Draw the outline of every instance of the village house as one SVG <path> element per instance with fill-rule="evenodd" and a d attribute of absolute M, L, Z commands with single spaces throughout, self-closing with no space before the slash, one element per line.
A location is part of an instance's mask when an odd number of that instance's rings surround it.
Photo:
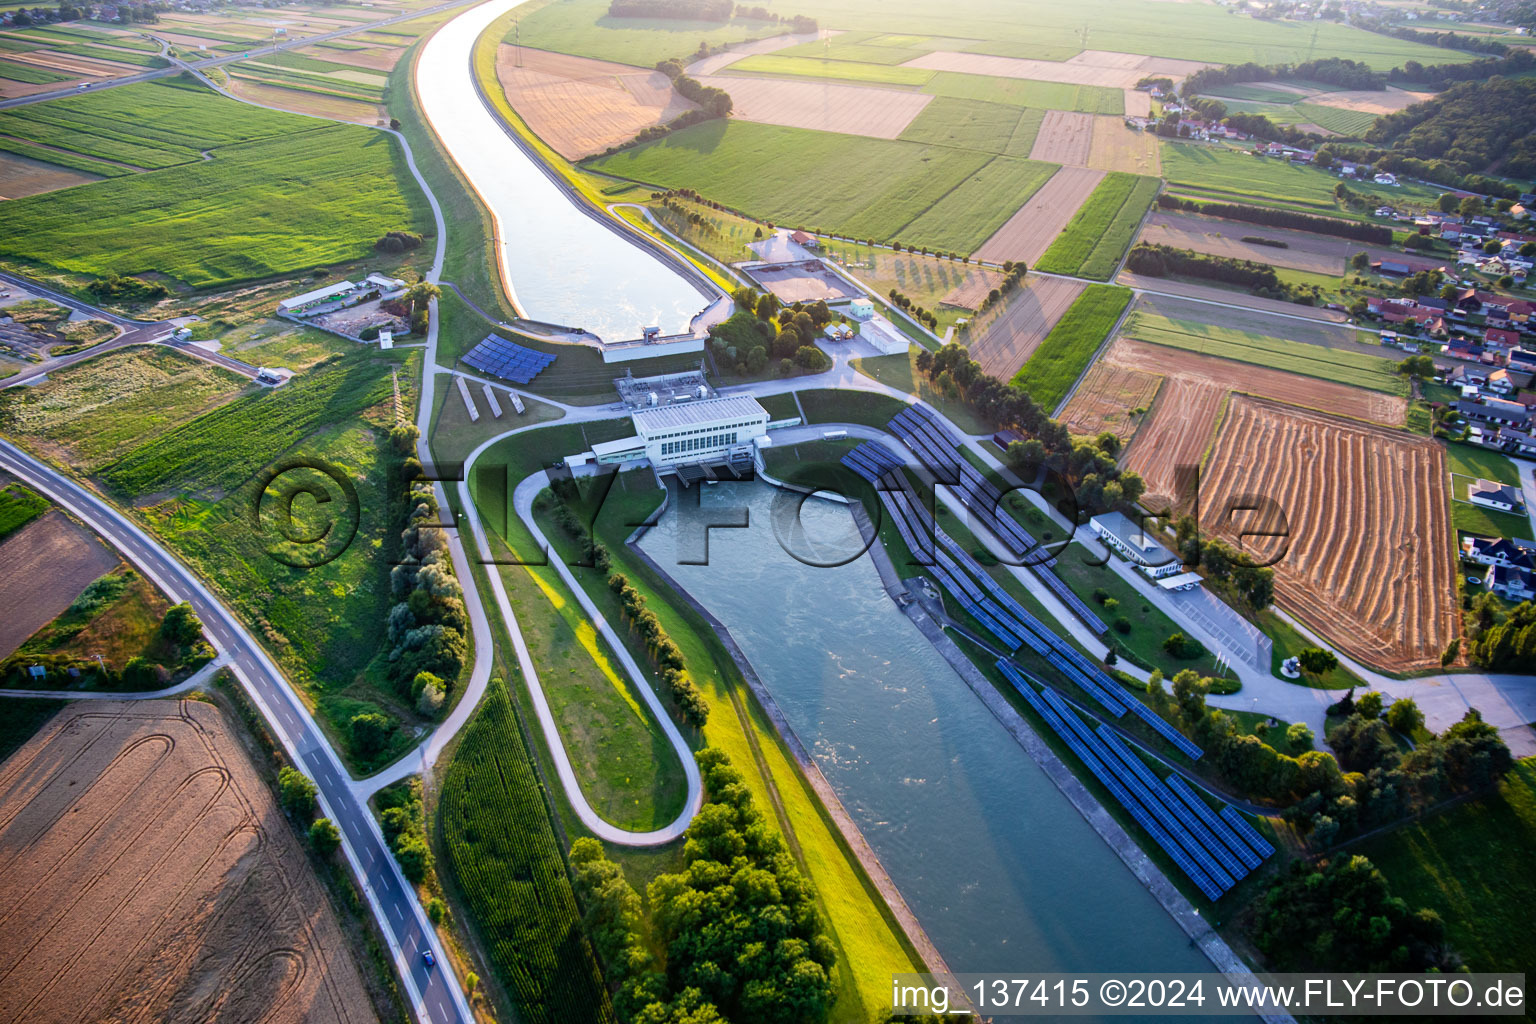
<path fill-rule="evenodd" d="M 1467 494 L 1469 501 L 1473 504 L 1499 511 L 1511 512 L 1522 505 L 1519 493 L 1513 486 L 1483 479 L 1479 479 L 1473 483 L 1468 484 Z"/>
<path fill-rule="evenodd" d="M 1507 566 L 1519 568 L 1529 571 L 1536 570 L 1536 563 L 1529 552 L 1510 539 L 1480 537 L 1468 535 L 1462 538 L 1461 549 L 1463 558 L 1474 563 L 1490 566 Z"/>
<path fill-rule="evenodd" d="M 1536 577 L 1528 570 L 1513 567 L 1495 566 L 1492 573 L 1490 588 L 1508 600 L 1519 602 L 1529 600 L 1536 596 Z"/>

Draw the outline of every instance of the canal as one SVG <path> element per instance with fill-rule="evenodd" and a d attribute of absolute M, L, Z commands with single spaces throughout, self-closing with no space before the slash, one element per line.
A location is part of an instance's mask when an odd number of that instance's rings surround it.
<path fill-rule="evenodd" d="M 815 567 L 786 553 L 785 546 L 821 564 L 856 549 L 857 537 L 846 507 L 818 500 L 805 503 L 798 526 L 774 528 L 771 512 L 776 491 L 764 483 L 718 485 L 680 494 L 640 546 L 727 626 L 862 830 L 950 967 L 956 971 L 1210 971 L 1211 964 L 977 697 L 887 597 L 868 555 L 835 568 Z M 678 564 L 699 559 L 703 522 L 725 522 L 732 507 L 747 510 L 747 529 L 708 529 L 708 565 Z"/>

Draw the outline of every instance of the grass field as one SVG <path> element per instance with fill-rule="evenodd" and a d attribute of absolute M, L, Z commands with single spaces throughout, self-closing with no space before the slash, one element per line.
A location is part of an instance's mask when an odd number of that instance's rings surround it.
<path fill-rule="evenodd" d="M 1139 340 L 1258 365 L 1404 397 L 1409 393 L 1408 383 L 1396 370 L 1397 361 L 1364 351 L 1326 347 L 1137 311 L 1127 321 L 1123 333 Z"/>
<path fill-rule="evenodd" d="M 159 634 L 168 603 L 151 582 L 124 566 L 114 572 L 93 582 L 68 609 L 22 644 L 15 656 L 61 656 L 82 660 L 100 658 L 109 668 L 120 672 L 131 658 L 140 657 L 174 671 L 182 653 Z M 58 685 L 67 684 L 69 678 L 61 672 L 55 677 Z M 161 684 L 156 682 L 145 689 L 157 689 Z"/>
<path fill-rule="evenodd" d="M 941 97 L 978 100 L 1018 107 L 1067 110 L 1087 113 L 1120 115 L 1124 113 L 1124 96 L 1121 90 L 1089 85 L 1078 85 L 968 74 L 947 71 L 933 73 L 933 77 L 923 86 L 922 91 Z"/>
<path fill-rule="evenodd" d="M 1118 172 L 1107 174 L 1067 226 L 1041 257 L 1037 268 L 1044 271 L 1107 280 L 1114 274 L 1160 184 L 1157 178 Z"/>
<path fill-rule="evenodd" d="M 871 392 L 825 389 L 814 389 L 798 393 L 808 423 L 851 423 L 883 429 L 894 416 L 906 408 L 906 404 L 890 396 Z"/>
<path fill-rule="evenodd" d="M 1520 487 L 1519 470 L 1515 463 L 1504 455 L 1467 444 L 1447 442 L 1444 446 L 1449 470 L 1453 473 L 1476 479 L 1480 478 Z"/>
<path fill-rule="evenodd" d="M 1060 168 L 1055 164 L 997 156 L 900 229 L 897 234 L 904 244 L 945 252 L 969 253 L 989 237 Z"/>
<path fill-rule="evenodd" d="M 115 177 L 132 173 L 130 169 L 79 155 L 45 147 L 15 139 L 0 139 L 0 150 L 20 156 L 103 177 Z"/>
<path fill-rule="evenodd" d="M 1426 906 L 1438 912 L 1446 924 L 1448 944 L 1462 955 L 1471 971 L 1521 971 L 1536 961 L 1536 940 L 1528 926 L 1529 908 L 1536 903 L 1536 871 L 1529 853 L 1536 841 L 1536 759 L 1520 760 L 1496 792 L 1365 842 L 1357 850 L 1369 857 L 1389 880 L 1394 894 L 1412 907 Z"/>
<path fill-rule="evenodd" d="M 934 98 L 900 135 L 901 140 L 1013 156 L 1028 156 L 1044 115 L 1044 110 L 1020 107 L 974 99 L 939 96 Z"/>
<path fill-rule="evenodd" d="M 904 86 L 923 86 L 936 74 L 931 70 L 816 57 L 798 57 L 772 53 L 752 55 L 730 65 L 730 72 L 753 73 L 807 78 L 840 80 L 861 84 L 884 84 Z"/>
<path fill-rule="evenodd" d="M 1297 103 L 1294 108 L 1303 120 L 1344 135 L 1355 136 L 1362 135 L 1374 125 L 1378 116 L 1368 112 L 1351 110 L 1319 104 L 1305 103 Z"/>
<path fill-rule="evenodd" d="M 78 274 L 157 272 L 196 288 L 286 273 L 372 255 L 372 243 L 388 230 L 429 230 L 424 200 L 409 181 L 402 152 L 384 134 L 258 109 L 195 88 L 147 83 L 0 114 L 0 130 L 97 156 L 163 169 L 0 204 L 0 256 Z M 208 161 L 198 155 L 205 148 L 213 153 Z M 120 119 L 137 127 L 119 128 Z"/>
<path fill-rule="evenodd" d="M 1322 170 L 1277 159 L 1256 157 L 1244 150 L 1216 145 L 1164 141 L 1161 152 L 1163 175 L 1171 189 L 1217 200 L 1282 206 L 1335 215 L 1341 212 L 1333 193 L 1339 179 Z M 1409 201 L 1432 207 L 1438 196 L 1438 191 L 1421 185 L 1407 184 L 1397 188 L 1362 181 L 1348 183 L 1351 190 L 1389 202 Z"/>
<path fill-rule="evenodd" d="M 0 540 L 3 540 L 46 512 L 50 506 L 48 501 L 21 483 L 12 483 L 0 488 Z"/>
<path fill-rule="evenodd" d="M 1088 286 L 1051 330 L 1030 358 L 1014 377 L 1012 382 L 1025 388 L 1043 409 L 1054 410 L 1063 400 L 1114 326 L 1132 297 L 1129 289 L 1113 285 L 1097 284 Z"/>
<path fill-rule="evenodd" d="M 31 84 L 42 84 L 69 80 L 71 76 L 48 69 L 10 61 L 0 60 L 0 79 L 4 79 Z"/>

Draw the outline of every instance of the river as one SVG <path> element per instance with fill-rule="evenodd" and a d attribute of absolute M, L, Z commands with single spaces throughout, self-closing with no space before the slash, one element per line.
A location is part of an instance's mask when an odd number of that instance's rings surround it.
<path fill-rule="evenodd" d="M 757 483 L 714 486 L 677 495 L 671 510 L 642 540 L 642 547 L 730 630 L 861 829 L 951 969 L 958 971 L 1201 971 L 1213 968 L 1186 935 L 884 592 L 868 555 L 836 568 L 813 568 L 785 553 L 769 524 L 775 490 Z M 846 507 L 814 500 L 805 504 L 798 542 L 814 548 L 849 550 L 856 539 Z M 745 507 L 750 527 L 708 531 L 708 565 L 675 564 L 698 556 L 697 529 L 679 552 L 678 523 L 721 514 L 711 506 Z"/>
<path fill-rule="evenodd" d="M 524 0 L 491 0 L 452 19 L 429 39 L 419 59 L 415 80 L 422 107 L 433 130 L 490 211 L 495 221 L 504 289 L 526 317 L 551 324 L 584 329 L 610 342 L 638 338 L 643 327 L 660 325 L 663 334 L 687 332 L 691 319 L 710 302 L 693 284 L 657 256 L 598 222 L 582 210 L 511 137 L 482 101 L 476 88 L 471 63 L 475 42 L 491 23 L 519 5 Z"/>

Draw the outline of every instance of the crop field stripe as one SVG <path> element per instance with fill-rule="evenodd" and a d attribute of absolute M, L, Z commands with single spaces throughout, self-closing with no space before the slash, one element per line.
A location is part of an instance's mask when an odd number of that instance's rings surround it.
<path fill-rule="evenodd" d="M 1014 377 L 1012 382 L 1025 388 L 1042 408 L 1055 411 L 1090 362 L 1124 311 L 1132 296 L 1130 289 L 1110 284 L 1094 284 L 1087 287 L 1052 329 L 1030 358 Z"/>
<path fill-rule="evenodd" d="M 896 233 L 896 237 L 923 247 L 949 252 L 969 253 L 988 238 L 1060 168 L 1056 164 L 1003 157 L 995 157 L 943 195 Z"/>
<path fill-rule="evenodd" d="M 115 177 L 136 172 L 123 167 L 95 160 L 70 152 L 63 152 L 17 140 L 0 138 L 0 151 L 70 169 L 100 176 L 104 178 Z"/>
<path fill-rule="evenodd" d="M 1038 265 L 1042 271 L 1084 276 L 1106 280 L 1112 275 L 1159 186 L 1159 179 L 1122 172 L 1109 172 L 1064 230 L 1040 258 Z"/>
<path fill-rule="evenodd" d="M 1084 113 L 1124 115 L 1123 90 L 1091 85 L 1082 85 L 1004 78 L 950 71 L 939 71 L 922 87 L 922 91 L 938 96 L 986 101 L 1021 107 L 1075 111 Z"/>
<path fill-rule="evenodd" d="M 787 57 L 772 53 L 751 55 L 728 66 L 731 73 L 750 73 L 895 85 L 902 86 L 922 86 L 932 78 L 934 73 L 925 69 L 900 67 L 832 59 L 797 57 Z"/>
<path fill-rule="evenodd" d="M 70 80 L 73 76 L 50 69 L 8 61 L 0 60 L 0 78 L 31 84 L 43 84 Z"/>
<path fill-rule="evenodd" d="M 148 68 L 160 68 L 169 66 L 169 62 L 155 54 L 147 54 L 113 49 L 106 47 L 88 44 L 70 44 L 56 47 L 52 49 L 72 55 L 104 60 Z"/>

